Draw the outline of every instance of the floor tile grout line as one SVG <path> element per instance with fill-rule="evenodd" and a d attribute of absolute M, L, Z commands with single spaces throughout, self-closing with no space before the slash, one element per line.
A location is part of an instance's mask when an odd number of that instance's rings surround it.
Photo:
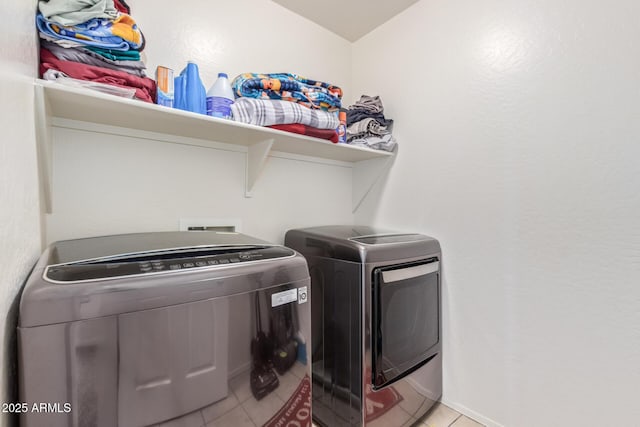
<path fill-rule="evenodd" d="M 448 427 L 452 427 L 457 421 L 459 419 L 463 416 L 462 414 L 458 413 L 458 416 L 450 423 Z"/>
<path fill-rule="evenodd" d="M 251 423 L 255 426 L 257 425 L 251 417 L 249 413 L 247 411 L 241 403 L 240 406 L 242 410 L 245 414 Z"/>
<path fill-rule="evenodd" d="M 242 405 L 243 404 L 239 403 L 238 404 L 224 411 L 214 418 L 208 421 L 207 421 L 205 415 L 204 417 L 204 412 L 202 409 L 202 413 L 204 420 L 205 418 L 205 425 L 210 422 L 217 420 L 221 418 L 225 415 L 237 408 L 237 407 Z M 239 402 L 236 395 L 232 392 L 237 402 Z"/>

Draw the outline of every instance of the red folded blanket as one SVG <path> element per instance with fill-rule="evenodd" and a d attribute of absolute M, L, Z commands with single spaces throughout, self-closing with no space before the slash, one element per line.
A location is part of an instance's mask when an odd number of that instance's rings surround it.
<path fill-rule="evenodd" d="M 338 136 L 335 130 L 329 129 L 322 129 L 311 127 L 303 124 L 296 123 L 292 124 L 282 124 L 267 126 L 271 128 L 280 130 L 309 136 L 324 139 L 329 140 L 334 143 L 338 143 Z"/>
<path fill-rule="evenodd" d="M 152 79 L 140 77 L 124 72 L 112 70 L 82 63 L 62 60 L 55 57 L 51 52 L 44 48 L 40 49 L 40 74 L 43 75 L 48 69 L 52 69 L 63 72 L 72 78 L 108 84 L 120 87 L 129 88 L 133 88 L 136 90 L 135 97 L 147 102 L 154 103 L 156 98 L 156 82 Z"/>

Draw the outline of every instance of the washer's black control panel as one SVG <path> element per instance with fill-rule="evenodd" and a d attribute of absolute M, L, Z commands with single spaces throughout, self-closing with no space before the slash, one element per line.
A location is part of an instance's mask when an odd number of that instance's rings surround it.
<path fill-rule="evenodd" d="M 218 267 L 227 265 L 279 258 L 291 256 L 295 254 L 293 250 L 280 246 L 264 246 L 266 247 L 198 250 L 151 254 L 132 255 L 125 258 L 117 258 L 106 260 L 97 260 L 72 264 L 49 266 L 45 273 L 45 278 L 57 282 L 72 282 L 146 274 Z"/>

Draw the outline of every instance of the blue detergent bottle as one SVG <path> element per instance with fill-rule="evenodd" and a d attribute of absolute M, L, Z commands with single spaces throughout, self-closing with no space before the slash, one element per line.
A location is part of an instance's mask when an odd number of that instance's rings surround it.
<path fill-rule="evenodd" d="M 187 65 L 182 71 L 179 76 L 175 77 L 174 82 L 174 107 L 182 110 L 195 112 L 201 114 L 206 114 L 206 93 L 205 88 L 200 78 L 197 64 L 190 60 Z"/>

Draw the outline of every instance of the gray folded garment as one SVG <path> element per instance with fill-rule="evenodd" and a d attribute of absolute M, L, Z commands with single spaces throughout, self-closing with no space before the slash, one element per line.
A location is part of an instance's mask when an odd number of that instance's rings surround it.
<path fill-rule="evenodd" d="M 42 0 L 38 2 L 38 9 L 46 19 L 64 26 L 71 26 L 86 22 L 94 18 L 98 18 L 113 19 L 117 18 L 119 12 L 115 9 L 114 0 Z"/>
<path fill-rule="evenodd" d="M 373 96 L 361 95 L 360 100 L 348 108 L 353 111 L 354 109 L 363 110 L 372 113 L 382 113 L 384 109 L 381 100 L 379 96 Z"/>
<path fill-rule="evenodd" d="M 350 125 L 347 129 L 347 138 L 350 139 L 362 136 L 374 135 L 381 136 L 389 133 L 386 126 L 381 125 L 378 121 L 372 118 L 367 118 Z"/>
<path fill-rule="evenodd" d="M 347 142 L 351 145 L 392 152 L 397 148 L 397 143 L 390 133 L 382 136 L 369 136 L 361 138 L 357 138 Z"/>
<path fill-rule="evenodd" d="M 144 61 L 129 61 L 113 60 L 106 58 L 99 54 L 83 47 L 78 47 L 66 48 L 52 42 L 41 40 L 41 47 L 47 49 L 57 58 L 61 60 L 69 61 L 106 68 L 112 70 L 125 72 L 140 77 L 146 77 L 146 67 Z"/>

